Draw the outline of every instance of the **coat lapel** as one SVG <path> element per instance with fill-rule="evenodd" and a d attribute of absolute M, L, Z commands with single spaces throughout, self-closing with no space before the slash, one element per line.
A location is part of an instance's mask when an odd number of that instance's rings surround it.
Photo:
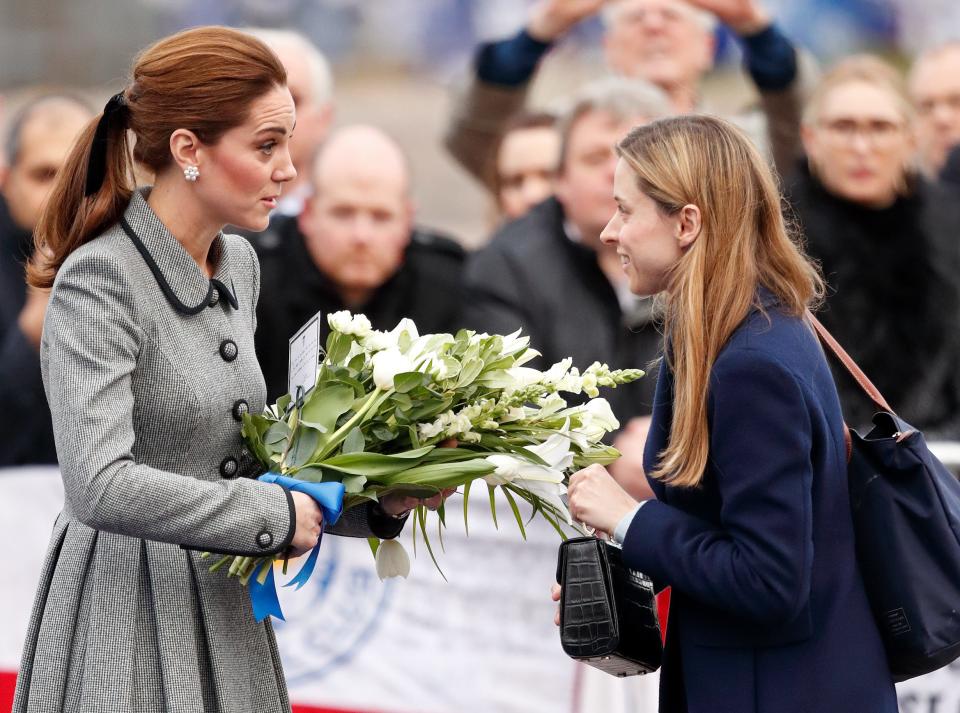
<path fill-rule="evenodd" d="M 217 265 L 214 276 L 208 279 L 200 267 L 179 242 L 169 232 L 147 203 L 145 191 L 135 191 L 121 221 L 121 227 L 134 243 L 156 279 L 159 287 L 172 307 L 182 314 L 193 315 L 214 304 L 222 297 L 234 310 L 239 307 L 230 271 L 230 261 L 223 234 L 218 234 L 211 247 L 213 258 Z"/>

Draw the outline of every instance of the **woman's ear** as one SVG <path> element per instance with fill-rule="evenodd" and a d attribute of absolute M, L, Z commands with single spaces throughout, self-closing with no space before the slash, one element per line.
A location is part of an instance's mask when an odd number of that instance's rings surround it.
<path fill-rule="evenodd" d="M 702 216 L 699 207 L 693 204 L 687 204 L 681 208 L 677 215 L 677 236 L 678 244 L 681 250 L 685 250 L 691 246 L 700 235 L 702 227 Z"/>
<path fill-rule="evenodd" d="M 199 166 L 199 158 L 198 154 L 201 147 L 201 143 L 195 133 L 186 129 L 177 129 L 171 135 L 169 143 L 171 154 L 174 160 L 182 170 L 188 166 Z"/>

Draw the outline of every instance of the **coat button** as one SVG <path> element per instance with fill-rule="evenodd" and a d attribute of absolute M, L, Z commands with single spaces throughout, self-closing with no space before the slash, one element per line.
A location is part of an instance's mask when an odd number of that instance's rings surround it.
<path fill-rule="evenodd" d="M 222 342 L 219 349 L 220 354 L 225 361 L 231 362 L 238 356 L 238 349 L 236 344 L 234 341 L 227 339 Z"/>
<path fill-rule="evenodd" d="M 237 422 L 242 421 L 242 416 L 249 412 L 249 405 L 247 401 L 243 399 L 236 400 L 232 407 L 232 416 Z"/>
<path fill-rule="evenodd" d="M 238 470 L 238 463 L 236 459 L 232 457 L 227 457 L 220 463 L 220 473 L 223 478 L 230 479 L 236 477 Z"/>
<path fill-rule="evenodd" d="M 265 549 L 271 546 L 273 542 L 273 534 L 265 530 L 260 532 L 257 536 L 256 540 L 257 544 L 260 548 Z"/>
<path fill-rule="evenodd" d="M 219 301 L 220 297 L 218 289 L 213 289 L 208 303 L 209 307 L 213 307 L 217 305 Z"/>

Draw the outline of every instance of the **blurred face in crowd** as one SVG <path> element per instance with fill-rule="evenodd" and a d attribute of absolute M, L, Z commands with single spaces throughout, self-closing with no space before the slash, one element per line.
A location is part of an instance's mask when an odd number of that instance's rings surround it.
<path fill-rule="evenodd" d="M 910 126 L 901 100 L 893 91 L 875 84 L 857 80 L 835 86 L 824 95 L 810 122 L 803 129 L 804 145 L 813 170 L 827 189 L 841 198 L 873 208 L 882 208 L 892 204 L 903 186 L 914 149 Z"/>
<path fill-rule="evenodd" d="M 267 227 L 271 211 L 276 207 L 284 186 L 297 176 L 289 154 L 290 137 L 296 123 L 296 115 L 290 92 L 284 86 L 277 86 L 252 102 L 246 122 L 226 131 L 215 144 L 198 144 L 191 159 L 189 151 L 181 155 L 184 164 L 197 164 L 201 174 L 191 191 L 202 204 L 204 214 L 221 224 L 231 224 L 250 230 L 262 230 Z M 183 182 L 182 163 L 170 166 L 175 183 Z M 170 145 L 175 146 L 190 139 L 179 139 L 179 130 L 173 134 Z"/>
<path fill-rule="evenodd" d="M 501 210 L 508 220 L 523 216 L 528 210 L 553 194 L 553 182 L 556 174 L 560 150 L 560 136 L 554 127 L 533 127 L 517 129 L 506 134 L 502 141 L 497 155 L 498 197 Z"/>
<path fill-rule="evenodd" d="M 314 173 L 314 195 L 307 203 L 298 221 L 308 249 L 318 269 L 333 281 L 341 295 L 349 305 L 359 305 L 396 273 L 402 265 L 412 231 L 413 211 L 409 195 L 409 174 L 405 158 L 394 142 L 380 131 L 369 127 L 358 126 L 342 130 L 327 142 L 318 158 Z"/>
<path fill-rule="evenodd" d="M 53 186 L 54 178 L 65 160 L 77 136 L 91 118 L 90 112 L 75 102 L 66 99 L 53 98 L 40 102 L 32 111 L 21 128 L 18 154 L 8 158 L 11 164 L 4 174 L 0 174 L 0 187 L 14 221 L 23 230 L 33 231 L 38 223 L 44 203 Z"/>
<path fill-rule="evenodd" d="M 712 31 L 704 14 L 681 0 L 618 0 L 611 4 L 607 14 L 608 24 L 604 39 L 604 49 L 608 66 L 618 74 L 645 79 L 667 91 L 675 102 L 679 100 L 678 93 L 687 93 L 686 101 L 693 101 L 701 76 L 711 68 L 713 62 L 714 42 Z"/>
<path fill-rule="evenodd" d="M 918 61 L 910 77 L 910 91 L 917 113 L 916 129 L 921 162 L 930 175 L 936 175 L 942 167 L 951 148 L 960 143 L 960 42 L 925 57 Z"/>
<path fill-rule="evenodd" d="M 304 178 L 308 177 L 311 163 L 317 152 L 327 135 L 333 115 L 332 105 L 316 94 L 312 69 L 306 54 L 293 44 L 282 44 L 273 48 L 287 72 L 287 85 L 291 93 L 296 110 L 297 120 L 296 132 L 290 143 L 290 152 L 294 165 Z"/>
<path fill-rule="evenodd" d="M 683 255 L 683 250 L 697 237 L 690 238 L 690 226 L 683 223 L 690 218 L 682 211 L 674 216 L 666 215 L 654 201 L 639 189 L 636 175 L 625 160 L 619 159 L 616 167 L 614 183 L 615 213 L 602 232 L 601 239 L 604 244 L 616 248 L 632 292 L 641 296 L 652 296 L 666 289 L 669 273 Z"/>
<path fill-rule="evenodd" d="M 579 117 L 569 130 L 565 155 L 556 184 L 556 196 L 563 206 L 566 217 L 578 228 L 584 243 L 593 247 L 599 246 L 599 236 L 615 208 L 612 196 L 617 157 L 613 146 L 635 125 L 647 122 L 643 116 L 624 121 L 604 111 L 588 111 Z"/>

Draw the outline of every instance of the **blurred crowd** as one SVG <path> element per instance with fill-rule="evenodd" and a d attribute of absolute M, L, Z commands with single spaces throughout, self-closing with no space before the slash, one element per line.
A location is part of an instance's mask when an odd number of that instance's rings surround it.
<path fill-rule="evenodd" d="M 825 67 L 779 27 L 775 16 L 754 0 L 537 0 L 519 32 L 476 46 L 469 75 L 455 89 L 443 145 L 457 163 L 488 191 L 497 214 L 488 243 L 468 253 L 457 238 L 419 225 L 411 196 L 413 178 L 404 146 L 376 126 L 377 120 L 333 129 L 337 98 L 328 61 L 306 36 L 293 31 L 249 29 L 273 48 L 285 65 L 298 116 L 290 151 L 298 173 L 264 233 L 248 236 L 258 252 L 262 269 L 257 334 L 258 353 L 271 402 L 287 390 L 287 340 L 311 315 L 345 309 L 366 314 L 376 329 L 388 329 L 407 315 L 425 332 L 471 329 L 505 334 L 522 327 L 547 365 L 569 356 L 581 370 L 597 360 L 615 368 L 647 367 L 664 348 L 655 300 L 637 298 L 628 290 L 619 254 L 598 239 L 613 214 L 614 145 L 632 126 L 681 112 L 719 113 L 702 98 L 703 82 L 712 70 L 720 28 L 736 37 L 743 54 L 743 73 L 757 90 L 757 103 L 727 116 L 763 148 L 782 181 L 785 212 L 810 254 L 820 262 L 829 290 L 819 316 L 905 419 L 938 440 L 960 437 L 960 40 L 921 49 L 906 73 L 876 56 L 854 55 Z M 0 404 L 0 466 L 56 462 L 50 417 L 41 382 L 38 351 L 47 295 L 25 288 L 24 266 L 47 191 L 77 132 L 97 111 L 78 95 L 47 93 L 5 116 L 0 175 Z M 566 97 L 551 113 L 534 107 L 528 95 L 545 56 L 581 23 L 601 21 L 600 44 L 609 76 L 565 88 Z M 636 498 L 649 497 L 640 465 L 654 385 L 652 376 L 608 395 L 622 426 L 612 441 L 624 454 L 611 470 Z M 872 406 L 847 377 L 836 374 L 846 419 L 853 428 L 869 428 Z"/>

